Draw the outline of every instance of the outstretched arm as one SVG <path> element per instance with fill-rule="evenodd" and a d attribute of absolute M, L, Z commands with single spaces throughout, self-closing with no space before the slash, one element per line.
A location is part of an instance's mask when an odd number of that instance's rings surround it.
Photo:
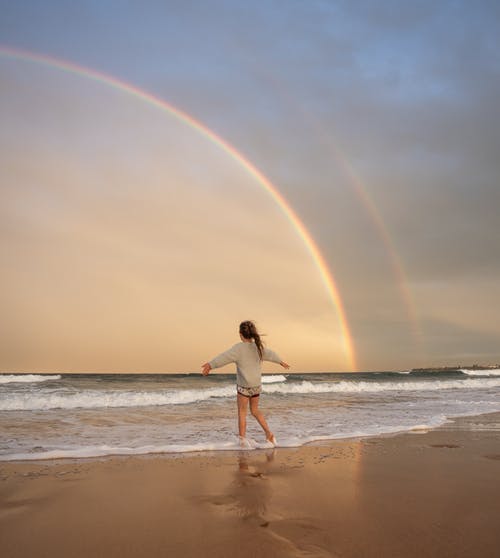
<path fill-rule="evenodd" d="M 202 374 L 205 376 L 209 374 L 210 370 L 221 367 L 233 362 L 236 362 L 238 355 L 237 345 L 234 346 L 219 355 L 210 361 L 202 365 Z"/>
<path fill-rule="evenodd" d="M 289 369 L 290 367 L 287 363 L 283 361 L 277 353 L 270 349 L 266 347 L 263 352 L 263 360 L 264 360 L 276 363 L 281 365 L 284 369 Z"/>

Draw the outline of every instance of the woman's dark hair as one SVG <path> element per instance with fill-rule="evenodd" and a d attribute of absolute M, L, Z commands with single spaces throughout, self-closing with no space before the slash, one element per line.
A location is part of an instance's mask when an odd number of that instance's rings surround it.
<path fill-rule="evenodd" d="M 260 336 L 255 325 L 252 321 L 245 321 L 240 323 L 239 329 L 239 333 L 246 339 L 254 339 L 259 355 L 261 361 L 263 357 L 263 352 L 264 346 Z"/>

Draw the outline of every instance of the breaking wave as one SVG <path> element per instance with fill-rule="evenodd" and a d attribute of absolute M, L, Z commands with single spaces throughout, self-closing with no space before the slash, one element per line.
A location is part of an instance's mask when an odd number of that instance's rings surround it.
<path fill-rule="evenodd" d="M 288 379 L 283 375 L 262 375 L 262 383 L 264 384 L 277 383 L 284 382 Z"/>
<path fill-rule="evenodd" d="M 168 405 L 181 405 L 206 401 L 210 399 L 235 397 L 235 385 L 227 385 L 214 388 L 153 391 L 84 390 L 76 392 L 70 391 L 52 391 L 45 389 L 38 393 L 12 393 L 0 398 L 0 411 L 35 410 L 55 409 L 137 407 Z M 305 394 L 341 393 L 352 394 L 367 393 L 371 394 L 393 392 L 421 392 L 426 391 L 486 389 L 500 387 L 500 378 L 470 378 L 457 380 L 392 381 L 391 382 L 359 381 L 313 382 L 305 380 L 298 382 L 286 382 L 276 379 L 264 386 L 264 392 L 275 395 L 288 394 Z"/>
<path fill-rule="evenodd" d="M 61 379 L 61 375 L 47 375 L 25 374 L 2 374 L 0 377 L 0 384 L 17 383 L 32 383 L 43 382 L 51 380 L 57 380 Z"/>
<path fill-rule="evenodd" d="M 469 376 L 483 377 L 500 376 L 500 368 L 495 368 L 497 369 L 474 370 L 466 369 L 460 369 L 460 373 L 461 372 Z"/>

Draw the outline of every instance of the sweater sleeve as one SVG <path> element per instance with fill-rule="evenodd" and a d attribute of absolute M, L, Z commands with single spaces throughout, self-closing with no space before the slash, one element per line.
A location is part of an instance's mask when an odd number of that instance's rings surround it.
<path fill-rule="evenodd" d="M 279 364 L 282 360 L 278 354 L 270 349 L 266 348 L 264 348 L 263 355 L 263 360 L 272 362 L 277 363 Z"/>
<path fill-rule="evenodd" d="M 224 366 L 230 363 L 236 362 L 238 357 L 238 345 L 236 344 L 226 351 L 213 358 L 209 363 L 212 369 L 219 368 Z"/>

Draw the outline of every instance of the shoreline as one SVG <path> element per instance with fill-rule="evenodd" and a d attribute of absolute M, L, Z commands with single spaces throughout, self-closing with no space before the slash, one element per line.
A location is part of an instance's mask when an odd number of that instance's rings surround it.
<path fill-rule="evenodd" d="M 381 556 L 492 557 L 498 555 L 500 511 L 500 412 L 456 418 L 429 431 L 414 431 L 357 439 L 344 439 L 292 448 L 187 454 L 165 454 L 15 462 L 0 462 L 0 535 L 3 557 L 14 558 L 29 556 L 166 556 L 318 556 L 369 557 Z"/>
<path fill-rule="evenodd" d="M 448 423 L 452 424 L 462 419 L 473 419 L 477 417 L 492 415 L 500 415 L 500 411 L 490 411 L 484 413 L 446 417 L 443 423 L 435 426 L 419 425 L 406 429 L 370 434 L 364 434 L 357 436 L 349 436 L 308 441 L 296 446 L 258 447 L 250 449 L 229 448 L 176 451 L 162 451 L 130 453 L 119 453 L 99 454 L 87 456 L 68 456 L 25 459 L 0 459 L 0 469 L 3 464 L 38 463 L 42 464 L 63 462 L 98 461 L 110 459 L 141 458 L 159 458 L 172 459 L 182 456 L 194 458 L 203 456 L 216 457 L 220 455 L 238 454 L 242 452 L 250 454 L 258 452 L 263 452 L 274 449 L 282 451 L 291 451 L 311 447 L 327 447 L 336 442 L 356 442 L 388 437 L 401 436 L 407 434 L 422 434 L 445 428 Z"/>

